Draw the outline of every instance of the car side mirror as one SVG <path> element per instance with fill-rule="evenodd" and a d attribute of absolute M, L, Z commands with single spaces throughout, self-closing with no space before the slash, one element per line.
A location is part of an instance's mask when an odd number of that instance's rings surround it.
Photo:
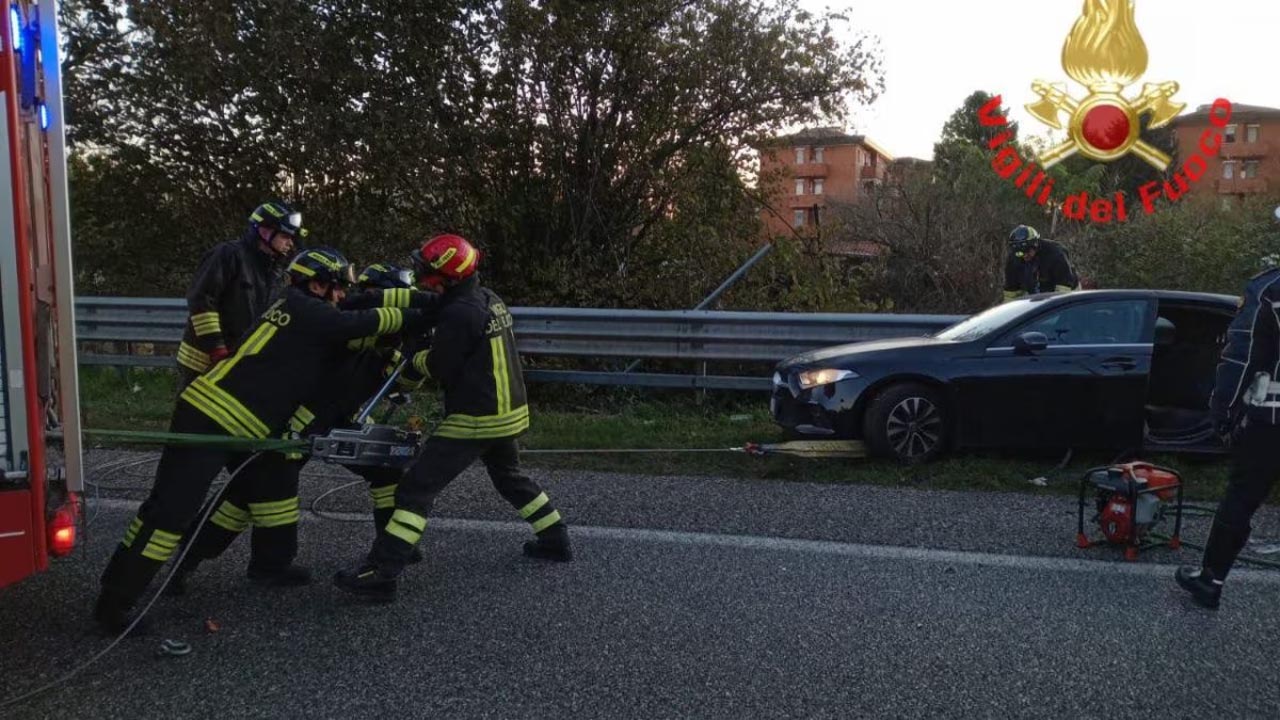
<path fill-rule="evenodd" d="M 1014 347 L 1015 351 L 1021 354 L 1028 354 L 1042 351 L 1046 349 L 1049 344 L 1047 336 L 1043 333 L 1039 332 L 1026 332 L 1017 336 L 1014 341 Z"/>

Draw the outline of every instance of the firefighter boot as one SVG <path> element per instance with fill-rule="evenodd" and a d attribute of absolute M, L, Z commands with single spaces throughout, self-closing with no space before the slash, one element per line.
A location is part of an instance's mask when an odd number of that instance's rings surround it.
<path fill-rule="evenodd" d="M 131 635 L 141 636 L 150 634 L 151 626 L 145 617 L 141 617 L 131 612 L 131 604 L 127 598 L 104 588 L 96 603 L 94 613 L 94 619 L 100 631 L 104 634 L 111 637 L 120 636 L 132 625 Z"/>
<path fill-rule="evenodd" d="M 375 508 L 373 512 L 375 527 L 375 545 L 379 540 L 385 533 L 385 529 L 392 517 L 395 510 L 393 506 L 386 508 Z M 415 545 L 412 550 L 406 561 L 409 564 L 416 564 L 421 562 L 424 558 L 420 549 Z"/>
<path fill-rule="evenodd" d="M 102 576 L 102 589 L 94 608 L 94 620 L 102 631 L 113 636 L 120 635 L 133 624 L 136 617 L 131 612 L 135 603 L 145 590 L 160 564 L 131 553 L 122 546 L 117 548 Z M 133 628 L 133 634 L 145 634 L 146 629 L 140 620 Z"/>
<path fill-rule="evenodd" d="M 164 590 L 164 594 L 168 596 L 183 596 L 187 594 L 190 577 L 201 561 L 189 554 L 177 567 Z"/>
<path fill-rule="evenodd" d="M 557 523 L 537 534 L 535 540 L 525 542 L 523 549 L 525 555 L 532 558 L 565 562 L 572 562 L 573 556 L 567 528 L 563 523 Z"/>
<path fill-rule="evenodd" d="M 1179 567 L 1175 574 L 1175 579 L 1182 588 L 1189 592 L 1193 601 L 1199 605 L 1211 609 L 1217 609 L 1219 605 L 1221 592 L 1223 584 L 1221 580 L 1214 579 L 1211 571 L 1187 566 Z"/>
<path fill-rule="evenodd" d="M 335 574 L 333 581 L 338 588 L 371 601 L 382 602 L 391 602 L 395 600 L 398 582 L 396 575 L 382 569 L 373 562 L 366 561 L 355 568 L 341 571 Z"/>

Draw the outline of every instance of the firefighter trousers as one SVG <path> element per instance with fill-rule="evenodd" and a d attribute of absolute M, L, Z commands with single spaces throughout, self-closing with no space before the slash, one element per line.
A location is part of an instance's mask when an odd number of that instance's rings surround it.
<path fill-rule="evenodd" d="M 162 453 L 151 492 L 128 527 L 122 541 L 116 549 L 101 578 L 103 601 L 126 610 L 134 605 L 162 565 L 175 555 L 184 533 L 198 517 L 198 513 L 213 482 L 224 467 L 231 473 L 249 458 L 248 454 L 202 447 L 167 446 Z M 226 435 L 218 425 L 184 401 L 178 401 L 170 425 L 170 432 L 215 435 Z"/>
<path fill-rule="evenodd" d="M 375 541 L 371 559 L 386 574 L 398 575 L 403 569 L 426 528 L 428 517 L 438 494 L 477 459 L 484 463 L 490 478 L 499 494 L 510 503 L 531 526 L 535 534 L 552 541 L 567 540 L 567 529 L 560 515 L 540 486 L 520 471 L 518 446 L 514 437 L 485 440 L 464 440 L 433 437 L 428 439 L 418 457 L 401 480 L 394 496 L 394 507 L 391 517 Z"/>
<path fill-rule="evenodd" d="M 1280 427 L 1247 422 L 1246 426 L 1238 432 L 1232 450 L 1232 460 L 1228 488 L 1217 509 L 1204 555 L 1203 566 L 1210 571 L 1215 579 L 1225 580 L 1236 559 L 1246 544 L 1252 529 L 1252 517 L 1267 497 L 1280 474 L 1280 453 L 1275 451 L 1280 442 Z"/>
<path fill-rule="evenodd" d="M 199 529 L 193 524 L 209 510 L 207 503 L 188 530 L 191 546 L 184 562 L 185 569 L 191 569 L 201 562 L 218 557 L 229 548 L 244 531 L 252 527 L 250 539 L 251 551 L 249 572 L 269 574 L 282 571 L 291 565 L 297 554 L 300 507 L 298 492 L 299 477 L 306 458 L 296 458 L 275 452 L 261 453 L 233 479 L 218 501 L 218 507 L 209 516 L 209 521 Z"/>

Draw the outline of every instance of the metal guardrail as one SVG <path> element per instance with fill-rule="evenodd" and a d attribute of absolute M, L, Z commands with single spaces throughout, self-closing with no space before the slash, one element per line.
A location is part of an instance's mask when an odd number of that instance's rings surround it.
<path fill-rule="evenodd" d="M 774 362 L 817 348 L 862 341 L 931 333 L 963 320 L 964 316 L 920 315 L 767 313 L 711 311 L 666 311 L 522 307 L 512 308 L 519 353 L 528 356 L 628 359 L 635 358 L 708 362 Z M 77 300 L 76 326 L 80 342 L 179 343 L 188 314 L 182 299 L 82 297 Z M 530 381 L 642 387 L 767 390 L 770 379 L 759 377 L 532 369 L 525 372 Z M 146 356 L 124 354 L 81 353 L 82 365 L 144 366 L 172 366 L 172 355 Z"/>

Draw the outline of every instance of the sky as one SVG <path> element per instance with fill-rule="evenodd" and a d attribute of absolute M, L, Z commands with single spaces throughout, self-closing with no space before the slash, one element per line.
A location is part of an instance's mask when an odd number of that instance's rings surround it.
<path fill-rule="evenodd" d="M 1051 130 L 1027 114 L 1023 106 L 1038 99 L 1030 88 L 1034 79 L 1067 83 L 1068 92 L 1079 99 L 1088 92 L 1069 78 L 1061 67 L 1062 45 L 1084 5 L 1084 0 L 804 0 L 803 7 L 816 12 L 827 8 L 847 15 L 849 28 L 878 38 L 887 90 L 868 108 L 856 108 L 846 129 L 869 137 L 893 156 L 928 158 L 945 122 L 971 92 L 979 89 L 1001 95 L 1024 134 L 1045 135 Z M 1280 107 L 1280 0 L 1136 0 L 1136 20 L 1150 55 L 1147 74 L 1125 92 L 1132 99 L 1144 82 L 1177 81 L 1181 87 L 1174 101 L 1186 103 L 1185 114 L 1222 96 L 1234 103 Z"/>

